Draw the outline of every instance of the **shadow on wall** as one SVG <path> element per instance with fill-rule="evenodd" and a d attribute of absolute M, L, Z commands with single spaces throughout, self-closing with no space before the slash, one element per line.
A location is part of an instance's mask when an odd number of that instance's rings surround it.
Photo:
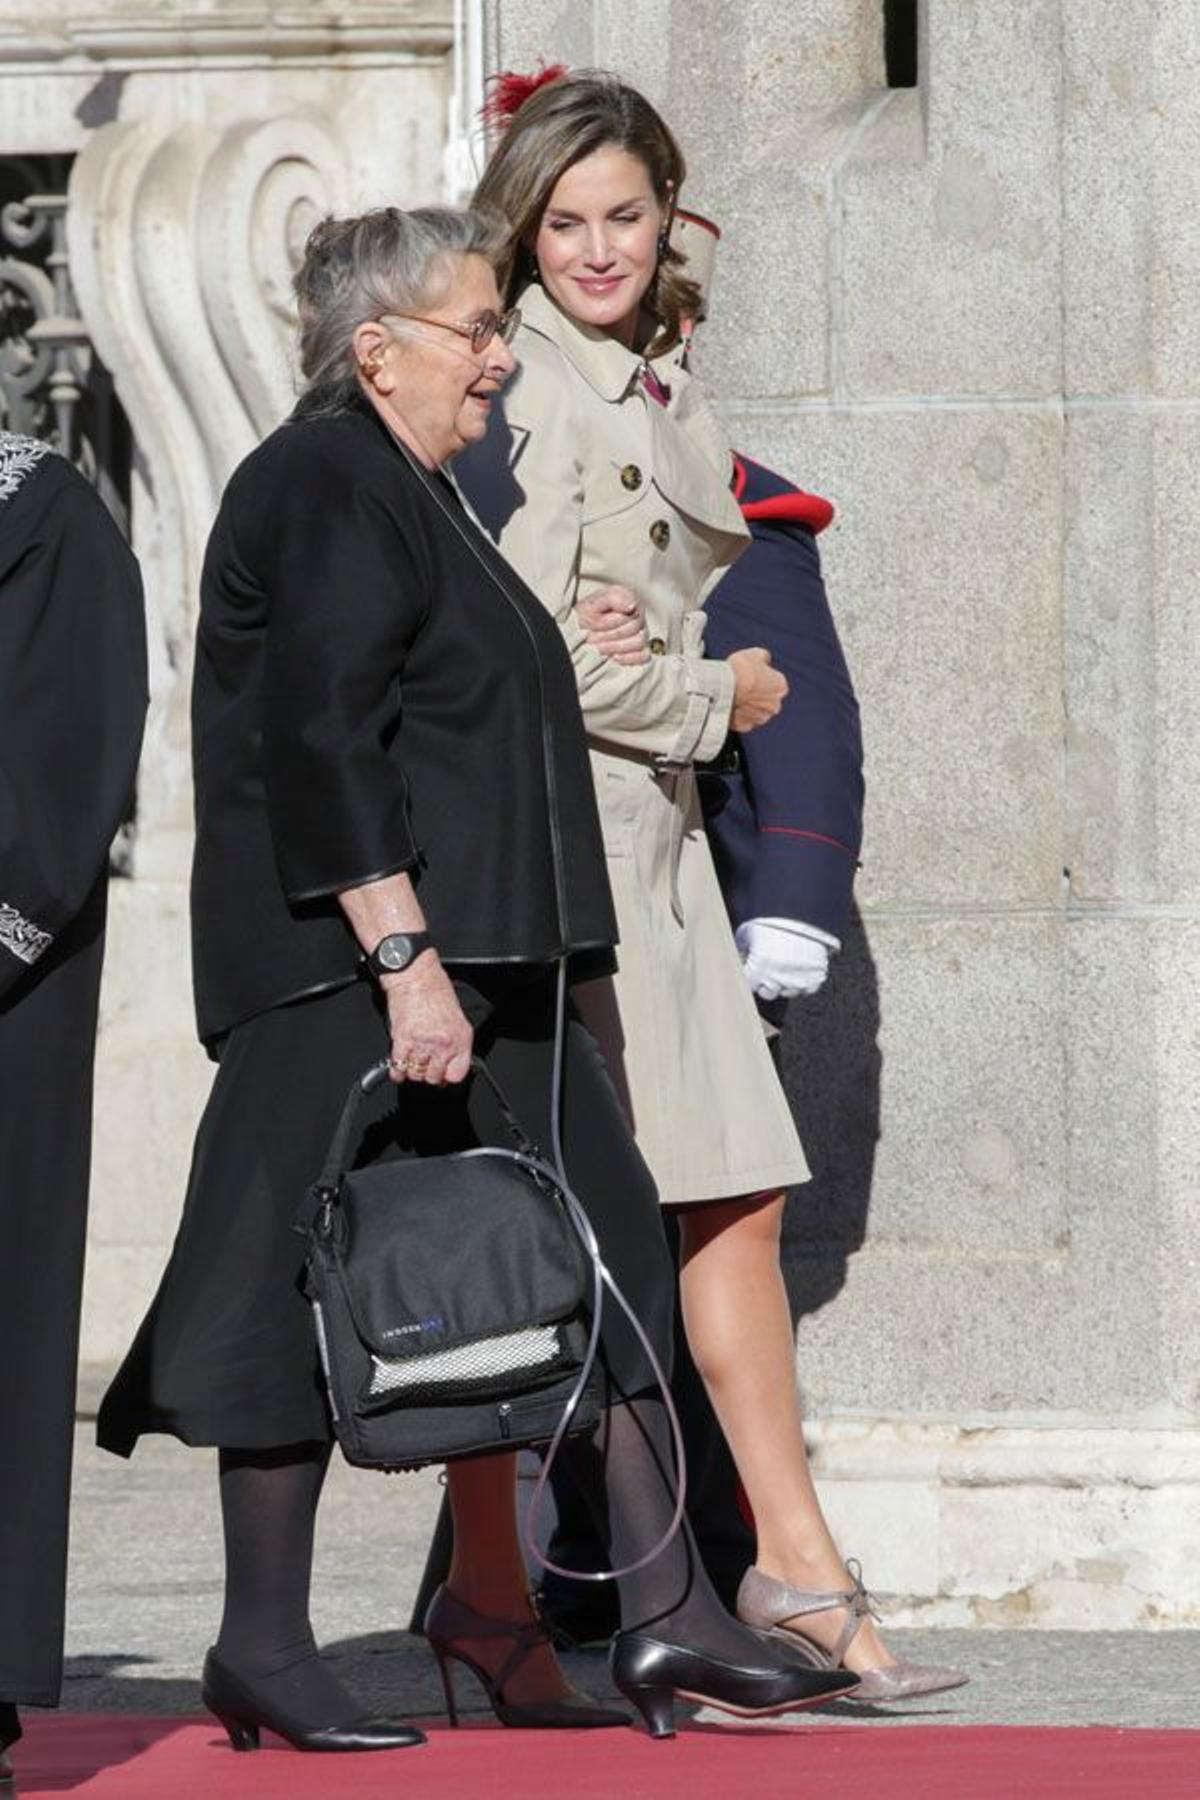
<path fill-rule="evenodd" d="M 811 1000 L 791 1002 L 782 1045 L 782 1075 L 814 1179 L 791 1193 L 784 1218 L 782 1258 L 794 1322 L 831 1302 L 844 1286 L 849 1259 L 865 1241 L 880 1123 L 882 1055 L 879 1047 L 880 1005 L 876 968 L 861 917 L 855 907 L 839 954 L 823 991 Z"/>

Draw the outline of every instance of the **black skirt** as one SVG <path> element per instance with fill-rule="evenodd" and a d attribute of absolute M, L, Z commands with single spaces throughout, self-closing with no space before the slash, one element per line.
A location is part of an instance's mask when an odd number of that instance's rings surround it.
<path fill-rule="evenodd" d="M 292 1223 L 319 1169 L 350 1082 L 389 1048 L 384 1012 L 373 986 L 357 984 L 263 1013 L 230 1032 L 200 1125 L 180 1230 L 157 1296 L 100 1409 L 97 1434 L 101 1446 L 128 1456 L 142 1432 L 168 1432 L 191 1444 L 261 1449 L 332 1436 L 302 1279 L 305 1245 Z M 562 1143 L 568 1175 L 596 1230 L 605 1260 L 640 1318 L 665 1369 L 670 1362 L 674 1284 L 653 1181 L 631 1137 L 615 1090 L 594 1040 L 573 1015 L 567 1024 Z M 476 1046 L 531 1137 L 549 1147 L 554 1024 L 554 976 L 545 970 L 476 971 L 456 986 L 476 1029 Z M 363 1107 L 357 1165 L 394 1155 L 437 1155 L 474 1146 L 510 1142 L 487 1084 L 469 1081 L 459 1088 L 387 1087 Z M 648 1361 L 627 1323 L 610 1301 L 605 1312 L 601 1351 L 612 1387 L 631 1396 L 653 1385 Z"/>

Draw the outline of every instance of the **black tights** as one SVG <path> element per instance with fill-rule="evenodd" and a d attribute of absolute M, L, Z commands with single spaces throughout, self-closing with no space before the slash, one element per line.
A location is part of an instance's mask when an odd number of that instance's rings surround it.
<path fill-rule="evenodd" d="M 219 1659 L 241 1676 L 252 1681 L 268 1705 L 274 1704 L 289 1716 L 320 1725 L 344 1725 L 363 1712 L 319 1657 L 309 1618 L 309 1605 L 315 1517 L 329 1457 L 328 1444 L 311 1442 L 267 1450 L 220 1450 L 219 1478 L 226 1557 L 225 1604 L 216 1648 Z"/>
<path fill-rule="evenodd" d="M 220 1488 L 226 1552 L 225 1606 L 216 1649 L 221 1660 L 293 1716 L 328 1725 L 346 1723 L 362 1710 L 319 1658 L 308 1614 L 315 1517 L 330 1447 L 314 1442 L 261 1451 L 223 1449 L 220 1454 Z M 612 1406 L 592 1437 L 568 1440 L 561 1454 L 593 1510 L 612 1566 L 635 1562 L 663 1536 L 673 1511 L 672 1457 L 667 1415 L 661 1399 L 644 1396 Z M 618 1582 L 623 1629 L 641 1628 L 716 1658 L 764 1666 L 793 1666 L 728 1615 L 710 1584 L 686 1521 L 666 1549 L 643 1568 Z"/>
<path fill-rule="evenodd" d="M 592 1437 L 568 1440 L 561 1452 L 565 1466 L 591 1508 L 611 1566 L 621 1568 L 634 1562 L 662 1538 L 673 1513 L 675 1488 L 669 1423 L 662 1398 L 646 1395 L 612 1405 Z M 670 1544 L 644 1568 L 621 1578 L 618 1583 L 622 1629 L 641 1629 L 717 1658 L 744 1662 L 749 1655 L 759 1667 L 772 1666 L 777 1658 L 726 1611 L 709 1581 L 686 1518 Z"/>

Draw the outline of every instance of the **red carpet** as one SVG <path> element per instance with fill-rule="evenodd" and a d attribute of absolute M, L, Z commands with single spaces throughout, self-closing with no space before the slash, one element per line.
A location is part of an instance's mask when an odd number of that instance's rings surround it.
<path fill-rule="evenodd" d="M 101 1800 L 371 1800 L 532 1800 L 543 1795 L 576 1800 L 765 1800 L 778 1795 L 827 1800 L 1020 1800 L 1064 1796 L 1101 1800 L 1195 1800 L 1200 1796 L 1200 1731 L 1124 1731 L 1112 1728 L 872 1727 L 813 1725 L 785 1729 L 692 1727 L 672 1742 L 656 1743 L 635 1732 L 509 1732 L 487 1725 L 456 1732 L 434 1725 L 427 1748 L 352 1756 L 299 1754 L 270 1739 L 258 1753 L 234 1754 L 220 1729 L 208 1721 L 114 1715 L 31 1715 L 16 1754 L 19 1795 L 76 1796 Z"/>

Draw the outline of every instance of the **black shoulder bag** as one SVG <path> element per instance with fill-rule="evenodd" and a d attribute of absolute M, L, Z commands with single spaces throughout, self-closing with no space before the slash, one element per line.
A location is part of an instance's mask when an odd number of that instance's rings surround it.
<path fill-rule="evenodd" d="M 495 1092 L 516 1147 L 483 1147 L 445 1156 L 401 1158 L 350 1171 L 344 1167 L 359 1103 L 387 1077 L 387 1061 L 372 1066 L 351 1088 L 309 1205 L 307 1281 L 335 1432 L 347 1461 L 367 1468 L 410 1468 L 549 1440 L 570 1407 L 569 1430 L 593 1429 L 602 1404 L 595 1372 L 588 1295 L 593 1270 L 555 1172 L 522 1129 L 490 1071 L 475 1057 L 473 1078 L 486 1080 Z"/>

